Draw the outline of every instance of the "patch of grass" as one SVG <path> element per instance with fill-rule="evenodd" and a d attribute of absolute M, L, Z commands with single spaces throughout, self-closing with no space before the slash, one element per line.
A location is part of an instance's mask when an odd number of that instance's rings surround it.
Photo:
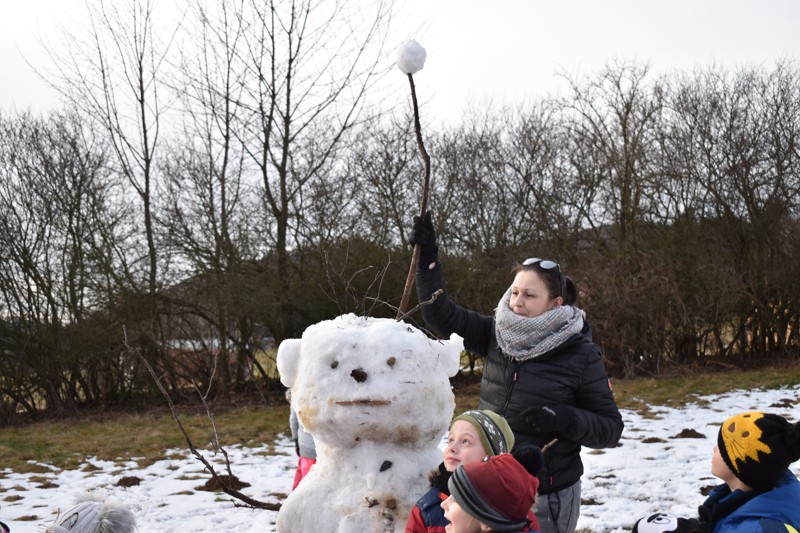
<path fill-rule="evenodd" d="M 647 412 L 646 405 L 659 406 L 682 407 L 688 403 L 697 402 L 698 396 L 719 394 L 739 389 L 772 389 L 800 384 L 800 363 L 753 370 L 730 370 L 715 372 L 694 373 L 681 376 L 669 376 L 653 378 L 642 378 L 611 380 L 617 403 L 620 408 L 634 409 Z"/>
<path fill-rule="evenodd" d="M 174 419 L 168 411 L 141 414 L 119 414 L 91 420 L 78 420 L 50 421 L 0 429 L 0 464 L 18 473 L 47 473 L 52 470 L 47 465 L 61 469 L 75 469 L 92 457 L 108 461 L 132 460 L 143 466 L 167 458 L 165 451 L 171 448 L 186 448 L 187 444 Z M 288 404 L 265 407 L 237 407 L 214 415 L 220 441 L 223 446 L 239 444 L 252 446 L 271 442 L 281 433 L 288 433 Z M 210 449 L 214 430 L 207 416 L 199 414 L 181 415 L 181 422 L 198 450 Z"/>
<path fill-rule="evenodd" d="M 187 445 L 172 416 L 166 409 L 145 413 L 116 413 L 79 419 L 40 422 L 27 425 L 0 429 L 0 464 L 14 472 L 42 474 L 42 483 L 53 469 L 76 469 L 93 458 L 117 462 L 134 461 L 143 467 L 157 461 L 176 457 L 174 449 L 185 449 Z M 698 373 L 684 376 L 668 376 L 655 378 L 617 379 L 612 381 L 618 405 L 622 408 L 635 409 L 646 414 L 649 408 L 665 405 L 678 407 L 697 400 L 699 396 L 721 393 L 736 389 L 773 388 L 797 385 L 800 381 L 800 362 L 790 365 L 754 370 Z M 273 441 L 281 434 L 288 434 L 288 403 L 279 403 L 269 406 L 239 405 L 215 412 L 214 417 L 222 446 L 270 444 L 268 454 L 274 453 Z M 480 375 L 460 375 L 452 380 L 457 413 L 476 408 L 479 402 Z M 192 412 L 180 417 L 196 448 L 210 451 L 213 429 L 205 413 L 194 407 Z M 800 406 L 798 398 L 786 398 L 783 403 Z"/>

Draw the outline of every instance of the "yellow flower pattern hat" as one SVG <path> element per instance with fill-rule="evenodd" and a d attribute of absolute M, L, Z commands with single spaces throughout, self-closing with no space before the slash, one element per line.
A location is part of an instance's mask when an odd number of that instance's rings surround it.
<path fill-rule="evenodd" d="M 800 423 L 792 424 L 779 415 L 753 411 L 738 414 L 726 420 L 720 428 L 718 436 L 718 448 L 724 461 L 738 479 L 755 490 L 768 490 L 774 487 L 790 464 L 800 458 Z"/>

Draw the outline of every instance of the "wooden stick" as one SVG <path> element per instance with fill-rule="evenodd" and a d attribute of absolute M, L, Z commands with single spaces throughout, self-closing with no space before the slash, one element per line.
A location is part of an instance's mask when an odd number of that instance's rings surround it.
<path fill-rule="evenodd" d="M 558 442 L 558 438 L 554 438 L 546 444 L 544 445 L 546 446 L 542 447 L 542 453 L 543 453 L 549 448 Z"/>
<path fill-rule="evenodd" d="M 386 400 L 354 400 L 350 401 L 336 401 L 335 404 L 338 405 L 348 406 L 359 405 L 373 406 L 390 405 L 392 401 Z"/>
<path fill-rule="evenodd" d="M 424 162 L 424 178 L 422 196 L 420 208 L 420 216 L 424 216 L 427 209 L 427 204 L 429 195 L 430 181 L 430 168 L 431 166 L 430 157 L 425 148 L 422 137 L 417 98 L 412 74 L 408 73 L 408 77 L 410 85 L 414 115 L 415 131 L 418 148 Z M 409 270 L 400 304 L 398 308 L 397 317 L 398 320 L 404 315 L 408 305 L 418 263 L 421 251 L 419 244 L 415 244 L 412 254 L 411 264 Z"/>

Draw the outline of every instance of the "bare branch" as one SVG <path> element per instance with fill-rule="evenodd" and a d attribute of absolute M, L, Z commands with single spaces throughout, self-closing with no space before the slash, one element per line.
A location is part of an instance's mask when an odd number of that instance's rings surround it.
<path fill-rule="evenodd" d="M 223 478 L 219 476 L 211 463 L 196 449 L 181 420 L 174 402 L 162 384 L 160 379 L 153 368 L 139 350 L 129 346 L 126 329 L 123 325 L 124 345 L 128 353 L 136 355 L 143 363 L 170 407 L 171 413 L 186 441 L 191 452 L 206 468 L 225 493 L 243 502 L 253 508 L 277 511 L 281 508 L 281 504 L 262 502 L 245 495 L 228 485 Z M 226 468 L 231 478 L 233 478 L 227 453 L 220 444 L 214 419 L 204 396 L 200 394 L 204 406 L 214 429 L 214 439 L 215 447 L 222 452 L 225 458 Z"/>
<path fill-rule="evenodd" d="M 396 318 L 397 321 L 401 321 L 415 312 L 420 308 L 431 304 L 443 293 L 443 289 L 437 289 L 431 296 L 429 300 L 420 303 L 416 306 L 407 312 L 401 315 Z"/>
<path fill-rule="evenodd" d="M 418 104 L 413 77 L 409 72 L 408 76 L 412 97 L 415 125 L 415 131 L 419 150 L 424 162 L 424 177 L 420 210 L 420 216 L 424 216 L 427 206 L 430 184 L 431 159 L 426 149 L 422 138 Z M 400 320 L 400 316 L 403 315 L 409 301 L 414 278 L 421 251 L 420 245 L 416 244 L 413 250 L 411 262 L 400 304 L 398 308 L 398 314 L 397 319 Z"/>

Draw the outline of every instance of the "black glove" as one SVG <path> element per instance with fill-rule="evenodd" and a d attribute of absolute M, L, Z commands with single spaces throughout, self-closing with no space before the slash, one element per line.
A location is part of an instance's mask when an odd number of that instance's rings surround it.
<path fill-rule="evenodd" d="M 300 454 L 299 441 L 298 439 L 294 439 L 294 441 L 296 454 L 299 458 Z"/>
<path fill-rule="evenodd" d="M 569 425 L 569 414 L 566 408 L 559 406 L 546 406 L 542 407 L 530 407 L 524 410 L 520 413 L 520 417 L 533 426 L 539 432 L 544 434 L 557 433 L 563 432 Z"/>
<path fill-rule="evenodd" d="M 422 217 L 418 216 L 413 216 L 413 227 L 409 237 L 409 243 L 413 245 L 420 244 L 420 257 L 429 260 L 438 253 L 438 249 L 435 239 L 435 231 L 431 219 L 431 214 L 429 210 Z M 423 264 L 421 260 L 419 264 Z"/>

